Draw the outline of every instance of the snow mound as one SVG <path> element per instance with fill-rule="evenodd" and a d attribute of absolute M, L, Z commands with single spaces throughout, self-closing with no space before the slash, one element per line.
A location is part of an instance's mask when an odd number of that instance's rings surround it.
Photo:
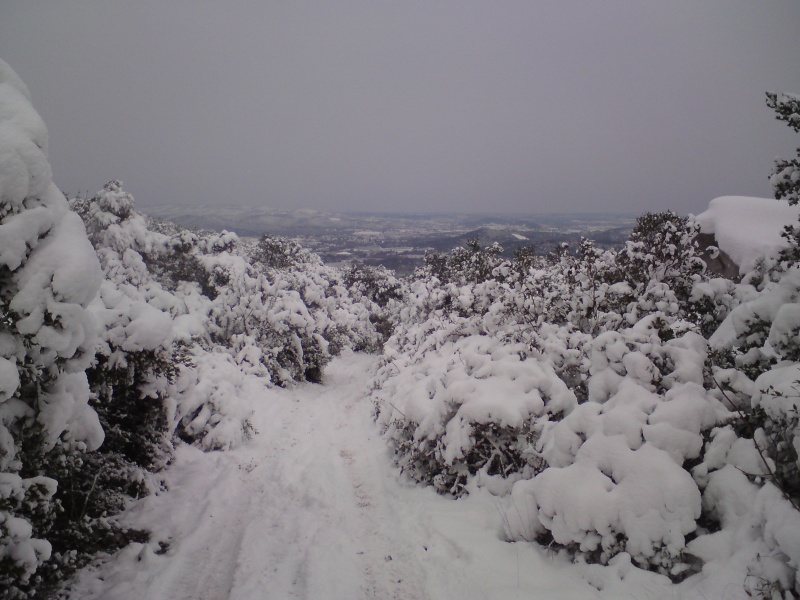
<path fill-rule="evenodd" d="M 785 225 L 797 221 L 800 214 L 800 206 L 790 206 L 786 201 L 763 198 L 736 196 L 727 196 L 717 198 L 711 201 L 707 210 L 695 217 L 701 228 L 701 232 L 715 235 L 719 248 L 730 256 L 739 267 L 742 274 L 753 269 L 759 259 L 774 255 L 788 246 L 788 242 L 780 236 Z"/>

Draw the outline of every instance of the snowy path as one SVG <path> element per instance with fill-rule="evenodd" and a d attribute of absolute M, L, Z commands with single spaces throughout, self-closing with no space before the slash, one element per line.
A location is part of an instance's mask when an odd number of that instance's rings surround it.
<path fill-rule="evenodd" d="M 351 354 L 327 367 L 325 385 L 302 385 L 293 390 L 267 390 L 263 398 L 254 399 L 254 423 L 259 434 L 239 450 L 205 454 L 191 447 L 179 447 L 174 467 L 168 473 L 169 491 L 140 501 L 127 516 L 131 524 L 154 531 L 150 545 L 130 547 L 96 571 L 85 571 L 76 583 L 73 598 L 195 600 L 303 599 L 346 600 L 376 599 L 397 600 L 560 598 L 614 598 L 617 591 L 604 574 L 590 587 L 591 571 L 548 558 L 544 552 L 527 544 L 508 544 L 501 541 L 502 519 L 489 494 L 476 494 L 463 501 L 451 501 L 406 481 L 397 471 L 371 419 L 371 400 L 365 396 L 373 358 Z M 647 580 L 639 598 L 661 597 Z M 159 541 L 169 544 L 166 554 L 156 554 Z"/>

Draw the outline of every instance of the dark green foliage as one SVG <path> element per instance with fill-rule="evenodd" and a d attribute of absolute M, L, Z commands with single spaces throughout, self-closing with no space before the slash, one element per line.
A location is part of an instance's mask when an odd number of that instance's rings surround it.
<path fill-rule="evenodd" d="M 105 434 L 104 444 L 95 452 L 86 452 L 80 444 L 76 447 L 58 441 L 51 451 L 41 454 L 42 443 L 34 431 L 29 432 L 23 450 L 25 468 L 21 473 L 22 477 L 46 476 L 60 482 L 50 509 L 30 499 L 25 515 L 34 525 L 36 536 L 49 540 L 54 554 L 38 571 L 29 584 L 20 586 L 21 590 L 41 597 L 57 583 L 88 563 L 100 552 L 111 553 L 134 541 L 147 541 L 148 532 L 126 528 L 113 518 L 133 500 L 154 491 L 152 485 L 158 485 L 154 473 L 166 466 L 172 453 L 163 399 L 141 397 L 140 387 L 146 381 L 159 376 L 171 379 L 175 373 L 175 365 L 151 351 L 127 354 L 124 366 L 111 367 L 105 357 L 99 355 L 97 364 L 86 372 L 96 396 L 90 403 L 97 413 Z"/>
<path fill-rule="evenodd" d="M 100 418 L 106 437 L 98 453 L 118 454 L 137 467 L 158 472 L 168 462 L 171 451 L 168 435 L 169 425 L 161 397 L 145 397 L 141 390 L 147 382 L 161 379 L 167 382 L 172 382 L 177 373 L 177 365 L 188 360 L 180 351 L 173 357 L 154 351 L 140 351 L 127 354 L 125 366 L 110 367 L 107 357 L 98 356 L 97 364 L 87 371 L 90 385 L 97 396 L 91 403 Z"/>
<path fill-rule="evenodd" d="M 766 102 L 768 107 L 776 111 L 776 119 L 787 123 L 796 132 L 800 132 L 800 96 L 789 94 L 780 94 L 773 92 L 766 92 L 767 99 Z"/>
<path fill-rule="evenodd" d="M 800 201 L 800 148 L 796 157 L 788 160 L 777 159 L 769 178 L 776 199 L 786 199 L 790 205 L 797 205 Z M 780 94 L 772 92 L 767 92 L 767 106 L 775 110 L 777 120 L 784 121 L 796 132 L 800 132 L 800 96 L 789 94 Z M 781 254 L 781 261 L 789 265 L 800 264 L 800 224 L 796 223 L 785 227 L 783 237 L 789 242 L 789 246 Z"/>
<path fill-rule="evenodd" d="M 213 282 L 213 275 L 209 273 L 196 253 L 192 245 L 180 243 L 175 243 L 171 252 L 157 258 L 144 260 L 148 270 L 167 290 L 175 291 L 180 283 L 185 282 L 197 283 L 203 295 L 213 300 L 217 294 L 216 288 Z"/>
<path fill-rule="evenodd" d="M 755 441 L 761 453 L 773 461 L 774 467 L 770 476 L 773 482 L 792 503 L 796 509 L 800 511 L 800 459 L 795 443 L 797 433 L 800 429 L 800 416 L 796 410 L 791 410 L 779 417 L 770 416 L 764 409 L 757 407 L 746 418 L 750 421 L 749 426 L 756 432 Z"/>
<path fill-rule="evenodd" d="M 502 427 L 496 423 L 473 424 L 471 434 L 475 441 L 466 455 L 449 464 L 444 461 L 441 440 L 422 439 L 417 441 L 414 437 L 417 424 L 412 422 L 396 422 L 391 426 L 395 431 L 393 439 L 395 463 L 415 481 L 431 485 L 440 493 L 459 497 L 465 494 L 468 479 L 480 471 L 491 476 L 497 475 L 506 478 L 516 476 L 529 478 L 542 471 L 547 465 L 534 449 L 538 435 L 534 430 L 532 422 L 520 428 Z"/>

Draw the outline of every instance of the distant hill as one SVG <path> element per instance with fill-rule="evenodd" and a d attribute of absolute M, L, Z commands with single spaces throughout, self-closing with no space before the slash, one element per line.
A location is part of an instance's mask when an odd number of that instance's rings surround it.
<path fill-rule="evenodd" d="M 396 235 L 400 234 L 444 232 L 463 233 L 486 230 L 514 232 L 519 229 L 519 235 L 527 238 L 526 231 L 586 234 L 591 233 L 599 234 L 617 229 L 628 231 L 637 216 L 633 214 L 594 213 L 580 214 L 516 214 L 508 215 L 441 213 L 422 214 L 418 213 L 351 212 L 331 213 L 309 209 L 281 210 L 264 207 L 241 207 L 163 205 L 155 207 L 138 207 L 143 213 L 159 218 L 176 222 L 186 226 L 214 230 L 226 229 L 248 237 L 267 233 L 286 236 L 328 234 L 332 232 L 373 232 Z"/>
<path fill-rule="evenodd" d="M 484 215 L 445 213 L 423 214 L 383 213 L 331 213 L 304 209 L 288 211 L 259 207 L 211 207 L 161 206 L 141 209 L 149 216 L 200 229 L 233 231 L 244 237 L 257 237 L 265 233 L 276 236 L 298 238 L 304 246 L 319 254 L 327 264 L 338 264 L 355 260 L 371 265 L 382 265 L 401 274 L 408 274 L 421 264 L 426 251 L 447 252 L 471 239 L 478 239 L 482 245 L 500 244 L 509 258 L 519 246 L 534 246 L 540 254 L 548 253 L 557 244 L 565 242 L 575 246 L 582 237 L 590 237 L 601 247 L 620 246 L 627 238 L 636 217 L 630 214 Z"/>

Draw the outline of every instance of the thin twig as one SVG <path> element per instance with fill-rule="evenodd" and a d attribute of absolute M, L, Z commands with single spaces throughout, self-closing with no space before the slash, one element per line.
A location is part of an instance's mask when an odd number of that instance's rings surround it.
<path fill-rule="evenodd" d="M 756 440 L 756 431 L 749 417 L 741 411 L 737 410 L 736 406 L 715 378 L 712 375 L 711 379 L 724 398 L 730 405 L 732 409 L 743 415 L 743 421 L 751 434 L 754 446 L 758 453 L 768 473 L 768 478 L 781 492 L 785 498 L 796 510 L 800 512 L 800 506 L 782 486 L 780 480 L 771 467 L 761 448 Z"/>
<path fill-rule="evenodd" d="M 96 474 L 93 480 L 92 485 L 86 497 L 81 515 L 79 520 L 83 520 L 87 510 L 89 500 L 95 488 L 97 480 L 99 476 L 102 471 L 102 467 Z"/>

